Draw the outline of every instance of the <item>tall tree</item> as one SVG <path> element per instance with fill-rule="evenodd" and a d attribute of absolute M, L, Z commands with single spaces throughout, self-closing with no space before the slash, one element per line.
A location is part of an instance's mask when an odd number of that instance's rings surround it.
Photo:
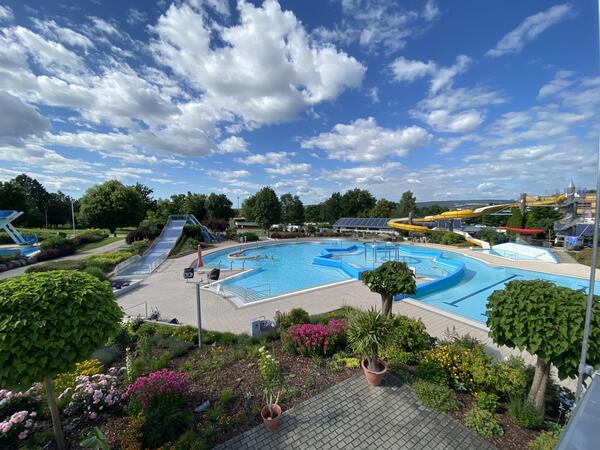
<path fill-rule="evenodd" d="M 29 203 L 26 195 L 21 186 L 11 182 L 0 182 L 0 210 L 14 210 L 27 212 L 24 209 L 32 207 Z"/>
<path fill-rule="evenodd" d="M 332 224 L 336 221 L 341 217 L 343 213 L 342 208 L 342 195 L 338 192 L 336 192 L 331 195 L 329 199 L 325 201 L 324 206 L 324 213 L 323 218 Z"/>
<path fill-rule="evenodd" d="M 60 191 L 56 193 L 50 193 L 48 204 L 48 224 L 55 227 L 71 222 L 71 198 Z"/>
<path fill-rule="evenodd" d="M 369 212 L 370 217 L 383 218 L 387 218 L 392 217 L 394 211 L 397 205 L 393 202 L 383 198 L 378 200 L 375 205 Z"/>
<path fill-rule="evenodd" d="M 157 201 L 152 197 L 153 189 L 141 183 L 137 182 L 134 187 L 139 194 L 143 204 L 144 208 L 144 218 L 148 211 L 155 211 L 157 207 Z"/>
<path fill-rule="evenodd" d="M 512 214 L 508 220 L 507 223 L 507 227 L 514 228 L 524 228 L 526 223 L 527 218 L 527 214 L 523 217 L 519 208 L 512 208 Z"/>
<path fill-rule="evenodd" d="M 256 216 L 255 215 L 254 207 L 255 205 L 255 196 L 250 196 L 244 200 L 242 204 L 242 214 L 247 221 L 254 221 Z"/>
<path fill-rule="evenodd" d="M 281 219 L 281 205 L 278 197 L 273 189 L 269 187 L 264 187 L 254 195 L 254 204 L 253 208 L 255 219 L 258 225 L 267 230 L 274 224 L 278 223 Z"/>
<path fill-rule="evenodd" d="M 305 212 L 303 204 L 298 195 L 294 196 L 288 193 L 282 195 L 280 199 L 281 203 L 281 220 L 286 224 L 302 224 L 304 221 L 304 216 Z"/>
<path fill-rule="evenodd" d="M 315 205 L 307 205 L 305 208 L 305 221 L 310 222 L 317 223 L 326 220 L 322 217 L 321 210 L 323 206 L 322 204 L 317 204 Z"/>
<path fill-rule="evenodd" d="M 400 201 L 398 205 L 397 214 L 400 217 L 405 217 L 409 216 L 409 213 L 414 212 L 416 207 L 416 199 L 412 192 L 409 190 L 402 194 Z"/>
<path fill-rule="evenodd" d="M 117 228 L 128 226 L 137 226 L 144 216 L 144 206 L 138 191 L 132 186 L 126 186 L 116 180 L 111 180 L 95 186 L 87 190 L 84 196 L 81 198 L 80 213 L 81 220 L 88 225 L 100 228 L 107 228 L 114 234 Z"/>
<path fill-rule="evenodd" d="M 227 220 L 234 216 L 234 213 L 232 208 L 233 204 L 227 197 L 225 194 L 219 194 L 211 193 L 206 200 L 206 207 L 209 217 L 213 219 L 220 219 Z"/>
<path fill-rule="evenodd" d="M 341 200 L 343 217 L 366 217 L 369 215 L 369 211 L 375 206 L 376 200 L 369 191 L 356 188 L 345 192 Z"/>
<path fill-rule="evenodd" d="M 200 221 L 204 220 L 208 217 L 208 212 L 206 206 L 207 196 L 204 194 L 192 193 L 188 191 L 182 203 L 180 214 L 192 214 Z"/>

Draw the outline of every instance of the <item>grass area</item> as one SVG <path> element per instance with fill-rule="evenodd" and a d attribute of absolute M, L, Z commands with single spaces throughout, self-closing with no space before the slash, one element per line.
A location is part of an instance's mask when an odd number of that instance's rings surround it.
<path fill-rule="evenodd" d="M 592 253 L 592 248 L 583 248 L 585 249 L 575 252 L 568 252 L 568 254 L 574 258 L 578 263 L 586 265 L 591 267 Z M 596 267 L 600 269 L 600 258 L 597 262 Z"/>
<path fill-rule="evenodd" d="M 82 252 L 90 250 L 104 246 L 124 239 L 123 235 L 119 236 L 118 234 L 115 238 L 115 236 L 110 236 L 100 241 L 92 243 L 86 244 L 78 248 L 77 252 Z"/>

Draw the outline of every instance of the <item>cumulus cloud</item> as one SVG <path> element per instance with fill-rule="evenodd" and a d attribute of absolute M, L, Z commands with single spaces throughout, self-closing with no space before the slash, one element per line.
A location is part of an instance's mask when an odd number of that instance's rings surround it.
<path fill-rule="evenodd" d="M 18 145 L 26 138 L 32 136 L 41 136 L 49 127 L 49 122 L 46 118 L 39 114 L 37 110 L 31 106 L 24 103 L 17 97 L 5 91 L 0 91 L 0 111 L 3 111 L 0 115 L 0 145 L 5 144 Z"/>
<path fill-rule="evenodd" d="M 486 56 L 493 57 L 497 57 L 520 52 L 526 44 L 530 42 L 551 26 L 561 21 L 574 16 L 574 12 L 572 8 L 569 4 L 561 4 L 552 7 L 545 11 L 537 13 L 528 17 L 513 30 L 504 36 L 496 45 L 493 49 L 488 50 Z"/>
<path fill-rule="evenodd" d="M 334 99 L 347 89 L 360 86 L 366 69 L 355 59 L 331 46 L 312 44 L 302 26 L 291 11 L 283 11 L 278 3 L 272 0 L 267 0 L 260 8 L 245 2 L 238 3 L 240 23 L 230 27 L 213 27 L 206 15 L 186 4 L 172 5 L 153 28 L 156 38 L 150 46 L 158 63 L 164 64 L 204 94 L 207 102 L 240 118 L 249 126 L 292 120 L 301 112 L 321 102 Z M 218 33 L 219 37 L 226 45 L 215 47 L 212 33 Z"/>
<path fill-rule="evenodd" d="M 274 175 L 289 175 L 308 172 L 311 168 L 311 165 L 307 163 L 289 163 L 285 164 L 278 164 L 274 167 L 267 167 L 264 172 Z"/>
<path fill-rule="evenodd" d="M 247 151 L 248 143 L 242 138 L 238 136 L 230 136 L 219 143 L 217 146 L 219 153 L 246 153 Z"/>
<path fill-rule="evenodd" d="M 390 64 L 389 67 L 393 75 L 394 80 L 400 82 L 411 82 L 424 77 L 430 77 L 430 92 L 434 94 L 442 89 L 452 85 L 454 77 L 464 72 L 468 67 L 471 61 L 469 57 L 465 55 L 459 55 L 456 59 L 455 65 L 445 67 L 437 65 L 434 61 L 425 62 L 416 60 L 410 60 L 403 57 L 399 57 Z"/>
<path fill-rule="evenodd" d="M 302 141 L 301 146 L 308 149 L 319 148 L 325 151 L 330 159 L 339 159 L 351 161 L 372 161 L 381 159 L 389 155 L 406 156 L 411 149 L 425 146 L 430 142 L 431 136 L 423 128 L 416 126 L 394 129 L 389 129 L 378 126 L 374 118 L 358 119 L 348 124 L 336 124 L 330 132 L 321 133 L 317 136 Z"/>
<path fill-rule="evenodd" d="M 41 20 L 34 18 L 32 20 L 36 28 L 42 32 L 46 36 L 67 45 L 89 49 L 95 47 L 91 40 L 86 36 L 67 27 L 60 26 L 53 20 Z"/>
<path fill-rule="evenodd" d="M 275 165 L 290 161 L 288 158 L 294 154 L 287 152 L 267 152 L 263 154 L 253 154 L 243 158 L 237 158 L 235 161 L 240 163 L 249 165 L 253 164 L 262 165 Z"/>

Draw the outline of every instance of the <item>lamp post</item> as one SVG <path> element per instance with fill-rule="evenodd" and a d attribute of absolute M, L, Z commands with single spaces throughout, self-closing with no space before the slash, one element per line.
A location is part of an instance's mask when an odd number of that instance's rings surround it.
<path fill-rule="evenodd" d="M 593 235 L 593 243 L 588 295 L 583 337 L 576 392 L 576 401 L 580 400 L 582 392 L 582 386 L 584 374 L 589 373 L 589 367 L 587 364 L 587 355 L 589 347 L 589 338 L 591 318 L 593 312 L 594 292 L 597 262 L 598 252 L 598 228 L 600 220 L 600 206 L 597 201 L 600 195 L 600 134 L 598 137 L 598 156 L 596 178 L 596 200 Z M 598 0 L 598 56 L 600 57 L 600 0 Z M 598 62 L 600 68 L 600 59 Z"/>
<path fill-rule="evenodd" d="M 75 223 L 74 210 L 74 206 L 72 198 L 71 200 L 71 204 L 72 222 L 73 234 L 75 234 L 76 230 Z"/>

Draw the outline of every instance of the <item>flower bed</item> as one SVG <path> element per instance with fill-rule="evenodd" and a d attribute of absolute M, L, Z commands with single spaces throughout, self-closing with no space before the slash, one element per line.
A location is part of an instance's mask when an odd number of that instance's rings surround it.
<path fill-rule="evenodd" d="M 288 351 L 295 352 L 300 355 L 307 356 L 322 356 L 331 355 L 345 346 L 346 338 L 346 331 L 347 327 L 345 321 L 333 319 L 326 325 L 308 323 L 290 326 L 286 332 L 282 333 L 282 339 Z"/>

